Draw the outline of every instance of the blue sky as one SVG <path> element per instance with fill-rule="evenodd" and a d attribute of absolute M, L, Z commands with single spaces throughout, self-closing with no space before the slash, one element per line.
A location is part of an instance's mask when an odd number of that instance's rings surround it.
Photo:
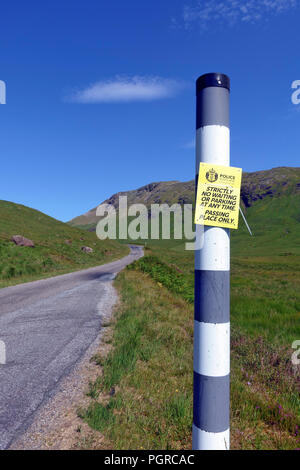
<path fill-rule="evenodd" d="M 0 105 L 1 199 L 17 202 L 36 208 L 57 218 L 66 221 L 92 208 L 115 192 L 132 189 L 154 181 L 169 180 L 189 180 L 194 177 L 195 81 L 200 74 L 214 71 L 229 74 L 232 83 L 231 102 L 231 164 L 249 172 L 279 166 L 299 166 L 300 126 L 300 106 L 291 103 L 291 83 L 300 78 L 299 22 L 300 18 L 300 0 L 202 0 L 155 0 L 65 1 L 38 2 L 29 0 L 5 2 L 1 7 L 0 49 L 1 60 L 0 77 L 7 85 L 7 105 Z"/>

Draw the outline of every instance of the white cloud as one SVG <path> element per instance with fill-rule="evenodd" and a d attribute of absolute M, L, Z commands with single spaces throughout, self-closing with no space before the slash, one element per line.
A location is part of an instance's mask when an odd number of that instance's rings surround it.
<path fill-rule="evenodd" d="M 191 140 L 182 145 L 182 148 L 185 149 L 195 149 L 196 145 L 195 138 Z"/>
<path fill-rule="evenodd" d="M 210 23 L 226 23 L 232 26 L 238 22 L 250 23 L 254 23 L 262 19 L 273 15 L 277 15 L 283 12 L 294 8 L 299 5 L 299 0 L 221 0 L 206 0 L 198 1 L 193 6 L 185 5 L 183 13 L 184 26 L 188 28 L 194 23 L 199 24 L 202 28 L 207 28 Z"/>
<path fill-rule="evenodd" d="M 97 82 L 84 89 L 74 92 L 71 96 L 67 97 L 67 101 L 79 103 L 117 103 L 139 101 L 150 101 L 173 97 L 180 89 L 183 84 L 175 80 L 158 77 L 147 77 L 143 76 L 125 77 L 118 76 L 113 79 Z"/>

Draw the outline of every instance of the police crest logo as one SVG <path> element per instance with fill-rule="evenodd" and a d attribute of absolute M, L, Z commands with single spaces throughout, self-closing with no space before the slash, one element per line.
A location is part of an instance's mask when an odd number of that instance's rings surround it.
<path fill-rule="evenodd" d="M 207 172 L 206 173 L 206 179 L 211 183 L 216 182 L 218 179 L 218 173 L 212 168 Z"/>

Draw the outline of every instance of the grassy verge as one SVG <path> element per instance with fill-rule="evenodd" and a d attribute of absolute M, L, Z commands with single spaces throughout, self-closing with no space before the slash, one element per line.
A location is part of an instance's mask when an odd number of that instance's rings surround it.
<path fill-rule="evenodd" d="M 146 257 L 136 262 L 118 277 L 117 284 L 122 301 L 115 328 L 111 351 L 107 358 L 99 358 L 103 373 L 96 383 L 91 386 L 92 405 L 82 415 L 91 426 L 105 434 L 109 446 L 116 449 L 178 449 L 191 447 L 192 373 L 192 346 L 193 308 L 188 293 L 193 287 L 193 273 L 192 254 L 178 250 L 164 250 L 157 246 L 146 250 Z M 271 258 L 233 258 L 232 275 L 232 312 L 231 423 L 233 449 L 300 449 L 300 379 L 299 370 L 291 365 L 291 341 L 300 338 L 299 312 L 299 299 L 298 257 L 290 260 L 286 257 Z"/>
<path fill-rule="evenodd" d="M 94 428 L 105 433 L 107 440 L 104 446 L 119 449 L 175 449 L 190 448 L 191 444 L 190 436 L 192 415 L 192 398 L 191 394 L 192 380 L 192 343 L 193 311 L 192 306 L 151 280 L 146 274 L 132 270 L 126 270 L 118 276 L 117 285 L 122 297 L 122 306 L 118 313 L 113 340 L 113 348 L 106 359 L 98 358 L 99 363 L 102 364 L 103 372 L 96 383 L 91 386 L 92 401 L 89 409 L 82 413 L 82 417 Z"/>
<path fill-rule="evenodd" d="M 162 285 L 175 294 L 179 294 L 183 299 L 192 304 L 194 300 L 194 289 L 192 276 L 183 276 L 183 271 L 175 265 L 169 265 L 160 261 L 157 256 L 149 256 L 144 257 L 128 266 L 128 269 L 137 270 L 147 273 L 160 285 Z"/>
<path fill-rule="evenodd" d="M 57 255 L 57 260 L 51 249 L 51 254 L 46 250 L 35 248 L 21 247 L 6 243 L 4 248 L 0 242 L 0 254 L 1 258 L 0 267 L 0 288 L 47 278 L 85 269 L 114 261 L 121 258 L 129 253 L 129 247 L 115 245 L 111 251 L 99 247 L 99 243 L 97 243 L 98 252 L 94 253 L 83 253 L 83 255 L 76 253 L 69 253 L 68 257 Z M 78 246 L 78 251 L 80 250 L 80 246 Z"/>
<path fill-rule="evenodd" d="M 231 340 L 231 418 L 232 444 L 234 449 L 273 450 L 290 450 L 300 448 L 300 399 L 299 394 L 300 370 L 293 367 L 290 358 L 290 352 L 287 348 L 271 345 L 261 337 L 256 338 L 255 341 L 233 328 Z"/>

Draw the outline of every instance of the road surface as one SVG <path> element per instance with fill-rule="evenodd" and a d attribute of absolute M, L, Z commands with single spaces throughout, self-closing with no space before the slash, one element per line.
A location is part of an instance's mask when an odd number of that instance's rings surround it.
<path fill-rule="evenodd" d="M 142 247 L 132 246 L 130 254 L 123 259 L 98 267 L 37 281 L 1 289 L 0 294 L 0 340 L 6 344 L 6 364 L 0 364 L 0 449 L 6 449 L 18 436 L 22 434 L 33 420 L 38 408 L 46 402 L 48 398 L 54 395 L 59 382 L 69 374 L 91 344 L 97 337 L 101 328 L 101 315 L 107 304 L 105 283 L 128 264 L 142 256 Z"/>

